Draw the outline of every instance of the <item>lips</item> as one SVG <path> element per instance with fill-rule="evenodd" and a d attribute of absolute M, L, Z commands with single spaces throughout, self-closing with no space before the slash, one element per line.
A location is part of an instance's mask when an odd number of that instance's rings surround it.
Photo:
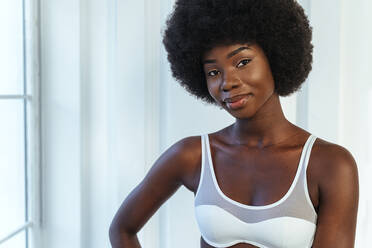
<path fill-rule="evenodd" d="M 232 98 L 225 99 L 226 102 L 225 103 L 228 108 L 232 110 L 237 110 L 242 108 L 246 105 L 248 101 L 250 101 L 253 95 L 251 94 L 244 94 L 246 95 L 242 95 L 236 96 Z"/>
<path fill-rule="evenodd" d="M 229 103 L 237 102 L 238 101 L 244 98 L 249 95 L 251 95 L 251 93 L 247 93 L 249 94 L 244 94 L 235 96 L 230 98 L 226 98 L 225 97 L 224 102 Z"/>

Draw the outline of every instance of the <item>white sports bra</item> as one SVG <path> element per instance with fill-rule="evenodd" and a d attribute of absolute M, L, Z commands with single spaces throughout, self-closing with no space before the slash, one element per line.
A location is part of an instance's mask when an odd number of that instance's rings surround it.
<path fill-rule="evenodd" d="M 212 246 L 217 247 L 229 247 L 239 243 L 245 243 L 254 245 L 261 248 L 300 248 L 311 247 L 316 229 L 317 214 L 311 202 L 307 187 L 306 172 L 312 146 L 316 138 L 314 135 L 310 135 L 305 144 L 302 150 L 300 160 L 295 177 L 287 193 L 279 200 L 269 205 L 259 206 L 246 205 L 231 199 L 224 194 L 219 187 L 215 175 L 211 157 L 208 133 L 201 136 L 202 150 L 202 156 L 201 175 L 195 198 L 194 204 L 195 216 L 202 236 L 205 241 Z"/>

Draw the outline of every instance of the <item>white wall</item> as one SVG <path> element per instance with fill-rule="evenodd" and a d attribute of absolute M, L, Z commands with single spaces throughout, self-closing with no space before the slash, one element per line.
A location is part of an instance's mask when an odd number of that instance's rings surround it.
<path fill-rule="evenodd" d="M 370 75 L 372 49 L 370 44 L 372 44 L 372 30 L 370 27 L 372 20 L 370 13 L 372 9 L 372 2 L 367 0 L 359 0 L 354 2 L 343 0 L 341 5 L 340 36 L 340 82 L 341 86 L 340 97 L 341 101 L 338 107 L 339 117 L 339 143 L 349 149 L 352 153 L 358 165 L 359 173 L 360 194 L 356 242 L 356 247 L 369 247 L 372 242 L 372 210 L 371 206 L 372 196 L 370 192 L 372 185 L 370 178 L 372 174 L 372 133 L 371 129 L 372 125 L 372 79 Z"/>
<path fill-rule="evenodd" d="M 308 110 L 309 129 L 319 137 L 336 143 L 338 142 L 339 120 L 339 116 L 338 107 L 340 103 L 340 62 L 340 2 L 335 0 L 329 1 L 311 1 L 310 6 L 310 21 L 313 28 L 313 43 L 314 47 L 313 60 L 313 69 L 309 76 L 309 83 L 308 87 L 309 91 Z"/>
<path fill-rule="evenodd" d="M 80 247 L 80 232 L 81 228 L 80 215 L 80 161 L 81 157 L 80 148 L 80 57 L 79 41 L 80 37 L 79 18 L 79 1 L 67 0 L 69 1 L 41 1 L 41 68 L 42 140 L 42 185 L 43 189 L 42 198 L 43 202 L 42 209 L 42 247 L 68 247 L 75 248 Z"/>
<path fill-rule="evenodd" d="M 145 142 L 152 139 L 150 135 L 145 136 L 145 120 L 149 120 L 151 116 L 145 106 L 152 106 L 153 101 L 145 102 L 145 76 L 143 72 L 145 57 L 145 34 L 144 1 L 69 1 L 41 0 L 41 30 L 42 146 L 43 182 L 42 247 L 109 247 L 108 230 L 111 221 L 122 200 L 139 183 L 152 161 L 154 146 Z M 140 233 L 141 243 L 148 247 L 158 240 L 156 215 Z"/>
<path fill-rule="evenodd" d="M 108 227 L 118 207 L 128 194 L 143 178 L 157 157 L 172 144 L 183 137 L 212 132 L 233 122 L 229 115 L 215 107 L 205 105 L 189 95 L 172 79 L 159 31 L 164 27 L 165 18 L 172 6 L 173 0 L 108 1 L 88 0 L 73 1 L 41 0 L 42 131 L 43 193 L 43 204 L 42 227 L 43 247 L 109 247 Z M 314 28 L 314 64 L 308 80 L 300 92 L 281 100 L 285 114 L 289 120 L 320 137 L 347 147 L 355 156 L 362 172 L 368 174 L 367 164 L 371 162 L 371 142 L 366 143 L 366 136 L 372 141 L 372 136 L 367 127 L 372 125 L 372 113 L 367 114 L 367 105 L 372 106 L 371 82 L 367 73 L 368 55 L 371 33 L 365 34 L 365 29 L 358 29 L 353 26 L 368 15 L 366 10 L 372 6 L 366 1 L 360 1 L 352 4 L 347 1 L 333 1 L 323 2 L 304 0 L 300 3 L 304 5 Z M 193 211 L 193 194 L 182 186 L 159 210 L 138 234 L 143 248 L 198 247 L 200 237 Z M 359 248 L 370 242 L 364 233 L 370 229 L 366 195 L 362 195 L 361 230 L 357 236 Z M 363 178 L 361 186 L 368 187 L 367 178 Z"/>

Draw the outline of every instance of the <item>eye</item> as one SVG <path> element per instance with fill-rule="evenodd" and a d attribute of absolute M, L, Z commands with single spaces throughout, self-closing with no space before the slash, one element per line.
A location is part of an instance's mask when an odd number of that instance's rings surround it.
<path fill-rule="evenodd" d="M 208 74 L 207 72 L 208 76 L 212 77 L 218 75 L 219 73 L 219 71 L 217 70 L 211 70 L 213 71 L 209 71 Z"/>
<path fill-rule="evenodd" d="M 242 60 L 241 60 L 237 66 L 238 68 L 242 66 L 244 66 L 250 62 L 252 60 L 250 59 L 244 59 Z"/>

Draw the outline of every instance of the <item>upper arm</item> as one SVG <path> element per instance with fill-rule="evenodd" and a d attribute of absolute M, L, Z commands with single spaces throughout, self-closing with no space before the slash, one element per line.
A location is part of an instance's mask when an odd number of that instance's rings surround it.
<path fill-rule="evenodd" d="M 341 248 L 349 248 L 354 247 L 356 226 L 359 195 L 359 185 L 357 165 L 351 153 L 341 146 L 336 145 L 327 152 L 323 159 L 322 168 L 322 175 L 319 180 L 319 210 L 318 214 L 317 227 L 312 248 L 334 247 Z"/>
<path fill-rule="evenodd" d="M 200 136 L 191 136 L 183 139 L 174 144 L 163 153 L 160 156 L 155 162 L 141 182 L 129 194 L 121 205 L 114 218 L 111 226 L 127 232 L 134 234 L 138 232 L 148 220 L 165 201 L 172 196 L 183 183 L 183 179 L 190 170 L 190 167 L 199 160 L 200 151 Z"/>

